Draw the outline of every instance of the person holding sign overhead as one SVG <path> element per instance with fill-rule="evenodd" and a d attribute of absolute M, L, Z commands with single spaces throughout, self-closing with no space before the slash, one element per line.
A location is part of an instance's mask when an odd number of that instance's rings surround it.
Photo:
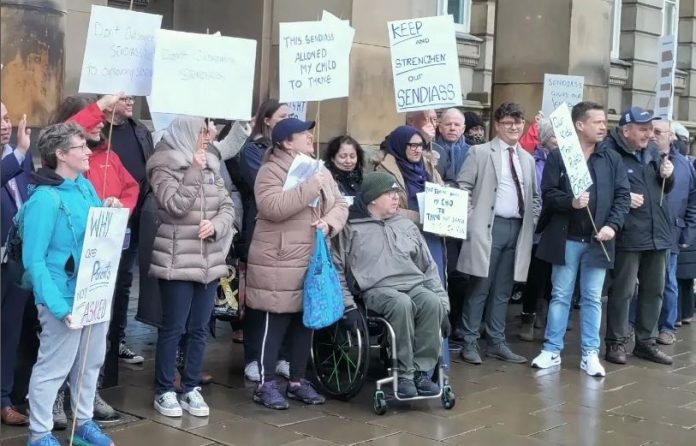
<path fill-rule="evenodd" d="M 153 247 L 149 275 L 158 279 L 162 303 L 162 322 L 158 334 L 155 362 L 155 390 L 154 407 L 161 415 L 180 418 L 184 409 L 193 416 L 208 416 L 209 408 L 200 393 L 201 374 L 209 323 L 213 308 L 218 279 L 226 275 L 228 270 L 225 260 L 234 234 L 234 207 L 219 172 L 220 160 L 207 150 L 210 139 L 208 128 L 203 118 L 180 116 L 175 119 L 167 129 L 147 163 L 147 173 L 158 207 L 159 225 Z M 184 333 L 188 337 L 181 378 L 181 398 L 177 400 L 174 383 L 174 377 L 177 348 Z"/>
<path fill-rule="evenodd" d="M 45 127 L 39 135 L 38 146 L 43 166 L 31 179 L 36 187 L 18 216 L 20 231 L 23 240 L 22 255 L 26 280 L 32 287 L 41 327 L 38 359 L 32 370 L 28 398 L 31 408 L 28 446 L 59 446 L 59 442 L 51 433 L 53 426 L 52 407 L 61 386 L 69 377 L 72 409 L 77 422 L 74 440 L 76 444 L 112 446 L 113 442 L 92 419 L 98 376 L 105 357 L 108 322 L 96 323 L 85 329 L 72 319 L 71 314 L 89 209 L 103 205 L 94 188 L 83 175 L 90 167 L 89 159 L 92 153 L 86 142 L 83 130 L 74 123 L 62 123 Z M 103 204 L 114 207 L 122 206 L 117 199 L 109 198 Z"/>
<path fill-rule="evenodd" d="M 313 250 L 317 228 L 327 237 L 333 237 L 343 229 L 348 215 L 348 208 L 328 170 L 320 164 L 317 170 L 307 172 L 308 178 L 291 188 L 285 189 L 291 166 L 299 156 L 310 157 L 314 151 L 311 130 L 316 123 L 289 118 L 277 123 L 272 132 L 273 147 L 266 152 L 256 180 L 254 190 L 258 210 L 257 221 L 248 255 L 246 302 L 249 307 L 263 313 L 263 330 L 258 349 L 261 381 L 253 395 L 253 401 L 270 408 L 280 410 L 289 408 L 287 400 L 280 392 L 276 367 L 282 346 L 289 342 L 287 356 L 290 363 L 290 373 L 286 396 L 309 404 L 322 404 L 326 401 L 305 378 L 306 363 L 310 353 L 312 331 L 303 325 L 303 283 Z"/>
<path fill-rule="evenodd" d="M 660 314 L 664 289 L 667 253 L 672 245 L 672 223 L 670 219 L 669 202 L 662 197 L 674 187 L 673 165 L 668 158 L 661 158 L 658 152 L 650 143 L 653 132 L 653 121 L 659 119 L 650 111 L 636 106 L 621 113 L 618 127 L 612 130 L 602 145 L 617 152 L 621 156 L 630 184 L 630 210 L 623 227 L 616 236 L 616 246 L 615 265 L 611 275 L 613 281 L 607 306 L 606 361 L 618 364 L 626 364 L 626 345 L 629 339 L 629 312 L 637 281 L 639 281 L 635 327 L 636 344 L 633 352 L 634 356 L 665 365 L 672 365 L 672 358 L 660 350 L 656 344 L 658 319 Z"/>
<path fill-rule="evenodd" d="M 384 153 L 382 159 L 376 168 L 377 171 L 385 171 L 395 177 L 400 187 L 399 196 L 399 213 L 415 223 L 420 225 L 419 205 L 417 195 L 425 192 L 425 183 L 429 181 L 443 186 L 443 182 L 431 159 L 423 154 L 427 139 L 416 129 L 409 126 L 400 126 L 391 132 L 382 144 Z M 446 266 L 444 239 L 434 234 L 423 233 L 432 255 L 437 265 L 440 278 L 443 285 L 445 284 Z"/>
<path fill-rule="evenodd" d="M 572 168 L 564 163 L 561 150 L 578 150 L 575 146 L 562 147 L 549 153 L 545 165 L 542 182 L 543 208 L 536 231 L 542 234 L 535 256 L 552 264 L 552 298 L 549 305 L 543 350 L 532 362 L 532 367 L 544 369 L 561 364 L 561 354 L 577 276 L 580 280 L 581 330 L 581 369 L 591 376 L 605 377 L 605 371 L 599 360 L 601 313 L 601 297 L 606 271 L 613 267 L 615 234 L 622 228 L 630 204 L 628 179 L 620 157 L 615 151 L 599 145 L 606 135 L 606 115 L 602 106 L 592 102 L 580 102 L 572 108 L 572 122 L 563 122 L 564 129 L 575 129 L 593 182 L 589 189 L 576 198 L 569 180 L 568 170 Z"/>
<path fill-rule="evenodd" d="M 402 398 L 437 395 L 440 389 L 428 376 L 428 372 L 436 367 L 441 346 L 441 336 L 448 337 L 450 329 L 448 317 L 449 299 L 440 280 L 437 268 L 426 242 L 417 226 L 398 212 L 400 187 L 393 176 L 385 172 L 374 172 L 366 175 L 361 191 L 350 213 L 348 223 L 333 245 L 333 258 L 338 272 L 346 302 L 353 302 L 353 295 L 361 294 L 366 308 L 384 316 L 394 328 L 397 342 L 396 346 L 399 363 L 398 395 Z M 345 319 L 350 323 L 353 317 L 360 318 L 355 304 L 346 307 Z"/>
<path fill-rule="evenodd" d="M 460 354 L 463 360 L 472 364 L 482 364 L 478 345 L 479 329 L 486 307 L 485 321 L 488 344 L 487 356 L 514 363 L 525 363 L 527 359 L 512 352 L 505 341 L 505 326 L 507 307 L 514 281 L 522 282 L 526 281 L 530 260 L 538 197 L 535 186 L 535 159 L 518 145 L 524 126 L 524 112 L 520 105 L 508 102 L 499 106 L 494 115 L 497 137 L 488 143 L 471 148 L 458 177 L 459 186 L 470 193 L 469 235 L 463 242 L 457 267 L 459 271 L 470 275 L 469 294 L 464 303 L 462 322 L 465 341 Z"/>

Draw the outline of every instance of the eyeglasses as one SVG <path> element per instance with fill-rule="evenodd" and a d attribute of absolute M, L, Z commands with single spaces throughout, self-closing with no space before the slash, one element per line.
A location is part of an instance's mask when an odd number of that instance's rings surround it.
<path fill-rule="evenodd" d="M 424 145 L 422 142 L 416 143 L 409 143 L 411 142 L 407 143 L 406 144 L 407 149 L 409 149 L 413 151 L 422 151 L 424 147 Z"/>
<path fill-rule="evenodd" d="M 517 127 L 524 126 L 524 120 L 520 120 L 518 121 L 502 121 L 498 122 L 499 125 L 505 128 L 510 129 Z"/>
<path fill-rule="evenodd" d="M 83 145 L 72 146 L 68 147 L 66 151 L 68 151 L 72 149 L 81 149 L 83 153 L 87 150 L 87 144 L 85 143 L 81 144 Z"/>
<path fill-rule="evenodd" d="M 399 197 L 399 195 L 398 190 L 391 190 L 386 193 L 386 194 L 389 198 L 394 199 L 398 199 Z"/>
<path fill-rule="evenodd" d="M 135 100 L 133 97 L 129 96 L 125 97 L 123 97 L 119 99 L 119 101 L 128 104 L 128 103 L 132 104 L 136 101 Z"/>

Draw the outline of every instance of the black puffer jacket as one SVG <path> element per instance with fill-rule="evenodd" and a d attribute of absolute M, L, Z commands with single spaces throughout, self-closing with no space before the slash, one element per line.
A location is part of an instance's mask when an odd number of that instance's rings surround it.
<path fill-rule="evenodd" d="M 642 194 L 644 198 L 644 204 L 638 208 L 631 208 L 627 216 L 622 230 L 618 232 L 616 240 L 616 249 L 626 251 L 640 251 L 669 249 L 672 244 L 672 220 L 667 199 L 663 199 L 660 207 L 663 180 L 659 173 L 661 162 L 658 152 L 651 146 L 640 152 L 641 160 L 628 148 L 628 144 L 618 128 L 614 128 L 600 147 L 616 150 L 622 158 L 630 184 L 630 192 Z M 673 176 L 665 180 L 664 189 L 665 195 L 673 189 Z"/>

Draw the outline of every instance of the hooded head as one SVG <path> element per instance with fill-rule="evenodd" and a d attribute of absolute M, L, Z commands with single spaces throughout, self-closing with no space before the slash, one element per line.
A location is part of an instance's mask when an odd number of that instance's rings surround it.
<path fill-rule="evenodd" d="M 187 116 L 177 116 L 164 131 L 162 139 L 165 143 L 173 149 L 178 151 L 185 155 L 186 159 L 192 162 L 196 147 L 197 141 L 202 129 L 206 128 L 204 119 L 202 118 Z"/>

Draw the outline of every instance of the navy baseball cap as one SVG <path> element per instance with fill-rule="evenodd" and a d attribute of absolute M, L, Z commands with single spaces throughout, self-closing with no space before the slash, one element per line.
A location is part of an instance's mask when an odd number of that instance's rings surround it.
<path fill-rule="evenodd" d="M 304 121 L 294 118 L 288 118 L 278 122 L 274 127 L 271 134 L 273 144 L 278 144 L 287 139 L 294 134 L 303 132 L 312 129 L 315 125 L 315 121 Z"/>
<path fill-rule="evenodd" d="M 659 120 L 662 118 L 655 116 L 651 110 L 647 110 L 640 107 L 632 107 L 622 113 L 619 122 L 619 126 L 636 123 L 641 124 L 650 122 L 654 120 Z"/>

